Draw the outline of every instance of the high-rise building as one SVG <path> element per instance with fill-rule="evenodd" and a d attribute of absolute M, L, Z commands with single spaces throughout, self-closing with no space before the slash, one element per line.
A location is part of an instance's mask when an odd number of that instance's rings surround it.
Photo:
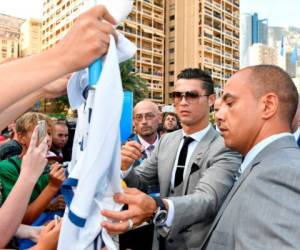
<path fill-rule="evenodd" d="M 258 43 L 266 45 L 268 45 L 268 20 L 266 19 L 259 19 L 257 13 L 251 14 L 244 13 L 246 14 L 241 14 L 240 23 L 240 28 L 241 26 L 240 33 L 241 31 L 240 42 L 240 68 L 243 68 L 250 65 L 250 61 L 249 52 L 251 45 Z"/>
<path fill-rule="evenodd" d="M 239 69 L 239 0 L 135 0 L 133 10 L 128 17 L 119 28 L 138 48 L 135 58 L 135 68 L 139 75 L 147 81 L 149 92 L 149 98 L 156 102 L 163 103 L 168 103 L 172 101 L 170 97 L 178 73 L 183 69 L 189 67 L 199 67 L 211 73 L 219 90 L 228 78 Z M 74 17 L 78 15 L 78 11 L 86 0 L 44 0 L 43 25 L 43 49 L 49 48 L 61 38 L 71 26 Z"/>
<path fill-rule="evenodd" d="M 25 20 L 20 18 L 14 17 L 8 15 L 2 14 L 0 14 L 0 62 L 1 62 L 7 58 L 17 58 L 19 54 L 19 46 L 20 30 L 20 26 Z"/>
<path fill-rule="evenodd" d="M 278 63 L 277 58 L 277 52 L 276 48 L 269 47 L 269 46 L 264 44 L 258 43 L 254 43 L 256 44 L 251 45 L 249 51 L 249 65 L 268 64 L 272 64 L 276 65 Z"/>
<path fill-rule="evenodd" d="M 268 19 L 260 19 L 259 20 L 257 12 L 252 15 L 252 44 L 257 43 L 259 43 L 267 45 L 268 43 Z"/>
<path fill-rule="evenodd" d="M 135 67 L 140 76 L 147 81 L 148 91 L 148 97 L 155 102 L 162 103 L 164 102 L 164 74 L 165 70 L 164 65 L 164 54 L 165 48 L 164 44 L 165 36 L 165 0 L 135 0 L 135 5 L 133 10 L 120 28 L 127 38 L 137 45 L 138 50 L 135 56 Z"/>
<path fill-rule="evenodd" d="M 43 7 L 42 30 L 42 50 L 45 50 L 51 47 L 61 39 L 67 32 L 72 25 L 75 19 L 79 14 L 81 10 L 82 5 L 84 4 L 85 0 L 43 0 Z"/>
<path fill-rule="evenodd" d="M 22 24 L 20 29 L 21 33 L 20 42 L 20 56 L 23 57 L 35 54 L 41 52 L 41 31 L 42 33 L 41 26 L 42 28 L 41 20 L 37 19 L 29 18 Z"/>
<path fill-rule="evenodd" d="M 171 93 L 173 90 L 176 79 L 176 75 L 183 69 L 189 67 L 198 67 L 211 73 L 218 89 L 221 89 L 228 78 L 239 69 L 239 0 L 166 0 L 166 42 L 165 65 L 165 99 L 166 103 L 171 103 Z"/>

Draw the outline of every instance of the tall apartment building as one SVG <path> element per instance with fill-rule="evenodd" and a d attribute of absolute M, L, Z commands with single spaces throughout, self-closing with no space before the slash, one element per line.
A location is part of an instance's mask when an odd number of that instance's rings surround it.
<path fill-rule="evenodd" d="M 278 54 L 276 48 L 271 47 L 267 45 L 259 43 L 252 44 L 249 50 L 249 65 L 268 64 L 278 65 L 278 60 L 277 56 Z"/>
<path fill-rule="evenodd" d="M 164 22 L 165 12 L 165 0 L 135 0 L 135 5 L 133 10 L 120 28 L 126 37 L 136 44 L 138 49 L 135 58 L 135 67 L 140 76 L 147 81 L 148 91 L 148 97 L 154 101 L 160 103 L 164 103 L 164 52 L 165 26 Z"/>
<path fill-rule="evenodd" d="M 85 0 L 43 0 L 43 7 L 42 30 L 42 50 L 45 50 L 51 47 L 61 39 L 67 32 L 72 25 L 74 20 L 79 14 L 81 10 L 80 9 L 84 3 Z"/>
<path fill-rule="evenodd" d="M 19 18 L 18 18 L 3 14 L 0 14 L 0 62 L 1 62 L 7 58 L 11 58 L 12 57 L 17 58 L 19 54 L 19 47 L 20 29 L 20 25 L 26 20 Z"/>
<path fill-rule="evenodd" d="M 123 24 L 119 28 L 125 35 L 130 40 L 137 45 L 138 49 L 134 59 L 136 70 L 140 76 L 147 81 L 149 98 L 156 102 L 160 103 L 164 103 L 164 87 L 163 83 L 164 77 L 164 9 L 164 0 L 135 0 L 135 4 L 133 10 Z M 80 9 L 86 0 L 44 0 L 43 7 L 43 18 L 42 33 L 43 31 L 42 46 L 43 50 L 52 46 L 62 38 L 71 26 L 75 17 L 78 16 Z"/>
<path fill-rule="evenodd" d="M 229 77 L 239 69 L 239 0 L 134 0 L 135 4 L 132 12 L 119 28 L 127 38 L 137 45 L 138 49 L 135 59 L 135 67 L 139 75 L 147 81 L 149 92 L 149 98 L 158 103 L 171 103 L 171 94 L 177 74 L 185 67 L 199 67 L 211 73 L 217 86 L 221 88 Z M 85 0 L 44 0 L 43 25 L 43 49 L 49 48 L 61 38 L 71 26 L 74 18 L 78 13 L 79 9 Z"/>
<path fill-rule="evenodd" d="M 42 28 L 41 20 L 32 18 L 29 18 L 22 24 L 20 30 L 21 34 L 20 41 L 20 56 L 23 57 L 35 54 L 41 52 L 41 26 Z"/>
<path fill-rule="evenodd" d="M 172 103 L 171 95 L 177 75 L 182 69 L 189 67 L 198 67 L 211 73 L 218 89 L 222 88 L 228 78 L 239 69 L 239 0 L 166 0 L 166 38 L 165 69 L 165 99 L 166 103 Z"/>

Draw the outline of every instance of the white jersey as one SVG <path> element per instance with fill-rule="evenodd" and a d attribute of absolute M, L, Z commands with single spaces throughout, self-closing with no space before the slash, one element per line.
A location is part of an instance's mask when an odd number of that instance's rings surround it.
<path fill-rule="evenodd" d="M 119 33 L 118 46 L 116 47 L 113 37 L 111 36 L 110 46 L 107 54 L 103 61 L 103 69 L 95 89 L 89 92 L 87 101 L 83 102 L 78 99 L 78 95 L 82 96 L 82 91 L 87 84 L 86 70 L 79 72 L 72 76 L 69 83 L 68 90 L 68 94 L 71 105 L 78 107 L 78 122 L 74 139 L 72 160 L 69 169 L 69 178 L 64 182 L 63 191 L 67 206 L 60 235 L 58 249 L 62 250 L 73 249 L 83 250 L 84 249 L 100 249 L 103 244 L 109 249 L 116 249 L 114 242 L 100 224 L 105 218 L 100 214 L 101 209 L 120 210 L 121 206 L 113 201 L 112 196 L 118 192 L 122 192 L 121 185 L 120 170 L 121 162 L 120 157 L 121 153 L 120 136 L 120 122 L 122 107 L 123 91 L 119 68 L 119 62 L 128 59 L 134 55 L 136 48 L 132 43 Z"/>

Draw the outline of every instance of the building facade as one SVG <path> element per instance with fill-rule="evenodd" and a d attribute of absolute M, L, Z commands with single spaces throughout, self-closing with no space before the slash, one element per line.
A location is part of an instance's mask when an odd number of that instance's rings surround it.
<path fill-rule="evenodd" d="M 139 75 L 147 81 L 149 98 L 158 103 L 172 103 L 171 95 L 177 75 L 182 69 L 189 67 L 198 67 L 211 73 L 218 89 L 221 89 L 228 78 L 239 69 L 239 0 L 135 0 L 133 10 L 125 21 L 117 28 L 138 47 L 135 57 L 135 68 Z M 42 48 L 46 49 L 52 46 L 63 37 L 72 24 L 74 18 L 79 14 L 79 10 L 86 0 L 44 0 L 43 10 L 42 41 Z"/>
<path fill-rule="evenodd" d="M 148 88 L 148 97 L 154 101 L 160 103 L 164 103 L 164 41 L 165 37 L 164 32 L 164 18 L 165 14 L 164 9 L 164 0 L 135 0 L 133 10 L 125 21 L 117 28 L 130 40 L 137 45 L 138 49 L 134 59 L 136 70 L 141 77 L 146 80 Z M 72 25 L 75 18 L 79 15 L 86 0 L 44 0 L 43 6 L 42 45 L 43 50 L 48 49 L 60 40 L 66 33 Z"/>
<path fill-rule="evenodd" d="M 259 43 L 256 43 L 250 46 L 249 52 L 250 56 L 249 57 L 249 65 L 267 64 L 271 64 L 276 65 L 278 64 L 277 52 L 276 48 L 271 47 L 267 45 Z"/>
<path fill-rule="evenodd" d="M 41 51 L 41 39 L 42 31 L 41 29 L 42 25 L 41 20 L 37 19 L 29 18 L 21 25 L 20 32 L 21 33 L 20 40 L 20 56 L 23 57 L 28 56 L 42 52 Z"/>
<path fill-rule="evenodd" d="M 135 66 L 136 70 L 141 77 L 146 80 L 148 89 L 148 97 L 155 102 L 160 103 L 164 103 L 164 74 L 165 70 L 164 66 L 165 36 L 165 0 L 135 0 L 133 11 L 119 28 L 129 40 L 131 40 L 137 47 L 137 52 L 134 59 L 135 61 Z"/>
<path fill-rule="evenodd" d="M 17 58 L 19 55 L 19 47 L 20 29 L 20 25 L 26 20 L 19 18 L 18 18 L 3 14 L 0 14 L 0 62 L 1 62 L 8 58 Z"/>
<path fill-rule="evenodd" d="M 240 23 L 240 28 L 241 26 L 240 33 L 241 31 L 240 42 L 240 68 L 242 68 L 246 67 L 250 65 L 250 48 L 253 44 L 260 43 L 258 44 L 268 45 L 268 20 L 266 19 L 259 19 L 257 13 L 252 14 L 244 13 L 245 14 L 241 14 Z"/>

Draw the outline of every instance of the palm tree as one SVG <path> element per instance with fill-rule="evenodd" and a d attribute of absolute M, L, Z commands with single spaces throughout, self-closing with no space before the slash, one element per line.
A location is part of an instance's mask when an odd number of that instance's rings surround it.
<path fill-rule="evenodd" d="M 120 64 L 121 80 L 122 78 L 123 89 L 126 90 L 133 92 L 134 101 L 134 105 L 138 102 L 145 98 L 145 96 L 148 92 L 146 82 L 144 79 L 137 75 L 137 74 L 134 70 L 134 63 L 133 59 L 130 59 Z"/>
<path fill-rule="evenodd" d="M 134 106 L 138 102 L 145 98 L 145 96 L 147 93 L 147 88 L 146 81 L 134 72 L 134 60 L 130 59 L 120 64 L 121 80 L 122 78 L 123 89 L 129 91 L 133 92 L 134 102 Z M 69 105 L 67 96 L 63 96 L 50 101 L 51 105 L 48 105 L 47 110 L 45 110 L 48 100 L 44 100 L 44 111 L 48 113 L 49 115 L 57 117 L 62 117 L 66 115 Z"/>

